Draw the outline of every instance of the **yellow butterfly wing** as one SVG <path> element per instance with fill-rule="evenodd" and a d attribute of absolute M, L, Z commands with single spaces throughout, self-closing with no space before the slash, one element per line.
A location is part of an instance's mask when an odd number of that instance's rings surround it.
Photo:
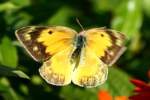
<path fill-rule="evenodd" d="M 110 66 L 115 63 L 117 59 L 121 56 L 121 54 L 125 51 L 126 47 L 124 46 L 125 38 L 124 34 L 121 33 L 114 30 L 103 28 L 95 28 L 91 29 L 87 31 L 86 31 L 85 35 L 86 39 L 86 45 L 87 47 L 92 49 L 92 50 L 100 59 L 101 60 L 106 64 Z"/>
<path fill-rule="evenodd" d="M 44 62 L 43 66 L 39 69 L 40 75 L 50 84 L 56 85 L 60 85 L 60 86 L 69 84 L 71 81 L 71 76 L 74 68 L 74 64 L 71 63 L 71 56 L 74 50 L 74 47 L 71 47 L 71 46 L 67 48 L 66 49 L 61 51 L 57 53 L 53 56 L 52 57 L 52 58 L 45 62 Z"/>
<path fill-rule="evenodd" d="M 76 47 L 74 45 L 74 38 L 75 38 L 77 33 L 73 30 L 72 29 L 61 26 L 52 27 L 38 26 L 28 26 L 30 27 L 25 27 L 20 29 L 16 31 L 16 35 L 21 42 L 27 50 L 36 61 L 45 61 L 41 68 L 39 70 L 41 76 L 49 83 L 55 85 L 60 85 L 60 86 L 69 84 L 71 81 L 71 74 L 73 70 L 74 67 L 72 63 L 71 62 L 71 58 L 70 58 L 73 52 Z"/>
<path fill-rule="evenodd" d="M 103 83 L 104 83 L 107 78 L 108 70 L 108 65 L 112 65 L 119 57 L 123 52 L 125 49 L 123 43 L 125 39 L 124 35 L 115 31 L 107 29 L 101 28 L 96 28 L 85 31 L 79 33 L 85 37 L 84 47 L 83 45 L 82 49 L 79 63 L 76 67 L 74 71 L 72 79 L 74 84 L 84 87 L 94 87 Z"/>

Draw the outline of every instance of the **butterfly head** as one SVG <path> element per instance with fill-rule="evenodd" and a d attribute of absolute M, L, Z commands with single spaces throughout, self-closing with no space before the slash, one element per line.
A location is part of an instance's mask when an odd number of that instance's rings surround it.
<path fill-rule="evenodd" d="M 84 36 L 86 31 L 84 31 L 84 30 L 80 32 L 79 35 L 80 36 Z"/>

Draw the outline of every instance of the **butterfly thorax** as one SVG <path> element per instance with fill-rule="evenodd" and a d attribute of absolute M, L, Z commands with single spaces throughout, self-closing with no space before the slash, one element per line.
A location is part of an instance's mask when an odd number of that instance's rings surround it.
<path fill-rule="evenodd" d="M 78 35 L 76 38 L 76 48 L 78 49 L 83 47 L 85 43 L 86 38 L 82 35 Z"/>

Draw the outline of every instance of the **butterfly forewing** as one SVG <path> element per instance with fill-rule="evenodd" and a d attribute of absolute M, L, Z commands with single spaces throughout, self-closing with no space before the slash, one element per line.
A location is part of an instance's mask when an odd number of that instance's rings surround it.
<path fill-rule="evenodd" d="M 96 28 L 88 30 L 85 34 L 86 38 L 87 42 L 86 40 L 86 45 L 94 51 L 92 52 L 95 52 L 98 57 L 106 64 L 111 66 L 121 55 L 125 50 L 126 49 L 124 45 L 125 38 L 124 34 L 121 33 L 114 30 L 112 30 L 104 28 Z"/>
<path fill-rule="evenodd" d="M 73 30 L 72 29 L 60 26 L 55 27 L 43 26 L 27 26 L 29 27 L 24 27 L 20 29 L 19 29 L 15 32 L 17 37 L 31 56 L 32 56 L 34 60 L 39 61 L 44 61 L 51 57 L 53 54 L 58 52 L 64 49 L 70 44 L 71 44 L 73 39 L 76 34 L 77 33 Z"/>

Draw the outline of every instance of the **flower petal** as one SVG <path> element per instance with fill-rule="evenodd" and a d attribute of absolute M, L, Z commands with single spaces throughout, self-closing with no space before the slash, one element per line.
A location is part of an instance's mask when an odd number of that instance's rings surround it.
<path fill-rule="evenodd" d="M 113 100 L 112 97 L 107 90 L 101 90 L 100 92 L 99 90 L 98 96 L 98 100 Z"/>

